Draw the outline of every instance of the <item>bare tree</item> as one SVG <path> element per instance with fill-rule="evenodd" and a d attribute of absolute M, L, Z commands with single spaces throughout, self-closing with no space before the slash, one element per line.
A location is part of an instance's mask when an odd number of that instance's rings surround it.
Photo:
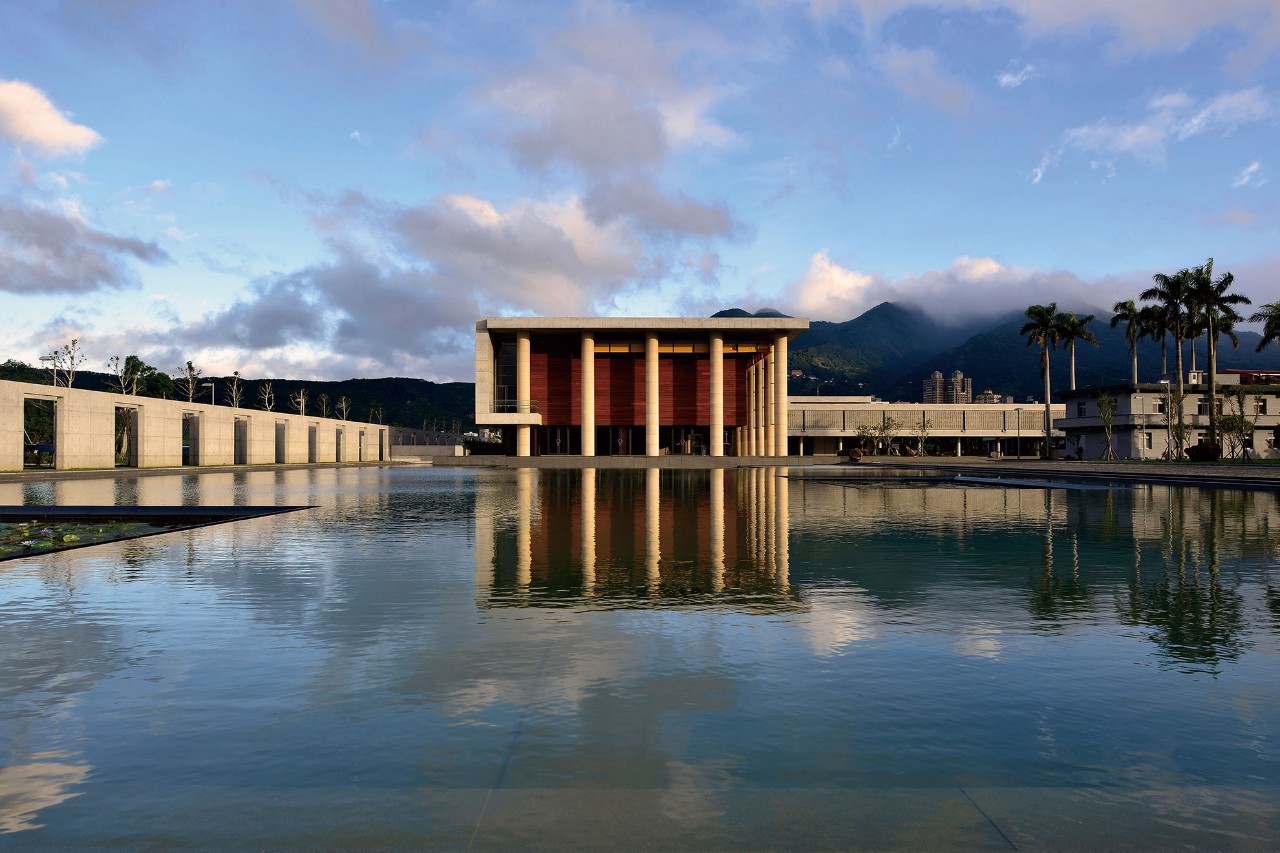
<path fill-rule="evenodd" d="M 335 409 L 339 419 L 343 420 L 347 420 L 349 416 L 351 407 L 351 400 L 345 396 L 340 396 L 335 406 Z"/>
<path fill-rule="evenodd" d="M 376 401 L 370 403 L 369 418 L 368 423 L 382 423 L 383 413 L 381 404 Z"/>
<path fill-rule="evenodd" d="M 305 387 L 299 389 L 290 396 L 290 404 L 299 414 L 305 416 L 305 410 L 308 397 L 308 392 Z"/>
<path fill-rule="evenodd" d="M 319 405 L 321 417 L 326 418 L 329 416 L 329 405 L 330 399 L 327 393 L 322 393 L 317 396 L 317 404 Z"/>
<path fill-rule="evenodd" d="M 272 411 L 275 403 L 275 398 L 272 382 L 263 382 L 258 387 L 258 396 L 261 407 L 265 410 Z"/>
<path fill-rule="evenodd" d="M 244 394 L 244 390 L 239 371 L 235 371 L 227 381 L 225 396 L 228 405 L 234 408 L 240 408 L 243 401 Z"/>
<path fill-rule="evenodd" d="M 54 386 L 60 386 L 71 387 L 77 370 L 86 360 L 86 356 L 80 351 L 78 338 L 73 338 L 70 342 L 41 357 L 41 361 L 48 362 Z"/>
<path fill-rule="evenodd" d="M 202 371 L 194 366 L 192 361 L 188 360 L 175 377 L 174 382 L 176 389 L 186 398 L 188 402 L 192 402 L 200 386 Z"/>
<path fill-rule="evenodd" d="M 1101 460 L 1116 460 L 1116 452 L 1113 444 L 1114 422 L 1118 406 L 1116 398 L 1108 393 L 1098 395 L 1097 404 L 1100 419 L 1102 423 L 1105 446 Z"/>

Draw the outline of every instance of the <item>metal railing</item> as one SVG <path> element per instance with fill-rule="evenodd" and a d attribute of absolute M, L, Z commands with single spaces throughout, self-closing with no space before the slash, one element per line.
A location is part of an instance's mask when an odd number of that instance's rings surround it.
<path fill-rule="evenodd" d="M 539 410 L 537 401 L 529 401 L 525 403 L 521 403 L 515 400 L 495 400 L 491 406 L 491 413 L 498 413 L 537 414 Z"/>

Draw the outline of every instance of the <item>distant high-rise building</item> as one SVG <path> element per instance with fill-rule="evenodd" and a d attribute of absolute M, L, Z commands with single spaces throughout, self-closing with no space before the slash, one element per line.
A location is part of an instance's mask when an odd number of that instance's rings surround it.
<path fill-rule="evenodd" d="M 1014 399 L 1010 396 L 1003 396 L 994 392 L 990 389 L 987 389 L 974 397 L 974 402 L 978 404 L 988 404 L 1013 403 Z"/>
<path fill-rule="evenodd" d="M 923 403 L 967 404 L 972 402 L 972 380 L 964 377 L 962 371 L 954 371 L 950 378 L 945 378 L 940 371 L 935 371 L 929 379 L 924 380 L 923 387 Z"/>

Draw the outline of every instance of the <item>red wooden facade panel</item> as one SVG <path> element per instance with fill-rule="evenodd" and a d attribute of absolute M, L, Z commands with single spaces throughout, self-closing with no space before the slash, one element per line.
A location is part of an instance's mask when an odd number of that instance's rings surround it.
<path fill-rule="evenodd" d="M 538 403 L 544 425 L 581 425 L 581 359 L 578 341 L 534 340 L 530 356 L 530 397 Z M 707 355 L 663 354 L 659 361 L 660 423 L 664 425 L 703 426 L 710 424 L 710 361 Z M 644 355 L 634 354 L 598 354 L 595 359 L 596 422 L 598 426 L 643 426 L 645 422 L 646 400 Z M 724 420 L 726 427 L 747 425 L 748 368 L 759 358 L 754 354 L 727 353 L 724 357 Z"/>

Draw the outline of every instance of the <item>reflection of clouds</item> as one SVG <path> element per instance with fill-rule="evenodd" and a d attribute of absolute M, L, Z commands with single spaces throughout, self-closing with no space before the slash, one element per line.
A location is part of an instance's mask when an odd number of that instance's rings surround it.
<path fill-rule="evenodd" d="M 879 637 L 883 628 L 883 618 L 863 593 L 850 592 L 814 591 L 810 597 L 808 618 L 805 624 L 810 644 L 819 655 L 832 655 L 841 653 L 849 646 Z"/>
<path fill-rule="evenodd" d="M 38 828 L 42 825 L 35 822 L 37 813 L 80 794 L 69 788 L 84 781 L 90 769 L 88 765 L 67 763 L 53 760 L 68 757 L 61 753 L 41 753 L 32 755 L 27 763 L 0 767 L 0 833 L 11 833 Z"/>
<path fill-rule="evenodd" d="M 994 626 L 988 623 L 978 623 L 963 627 L 954 642 L 955 651 L 959 654 L 968 657 L 976 657 L 990 659 L 995 659 L 999 657 L 1004 645 L 1000 637 L 1002 632 Z"/>

